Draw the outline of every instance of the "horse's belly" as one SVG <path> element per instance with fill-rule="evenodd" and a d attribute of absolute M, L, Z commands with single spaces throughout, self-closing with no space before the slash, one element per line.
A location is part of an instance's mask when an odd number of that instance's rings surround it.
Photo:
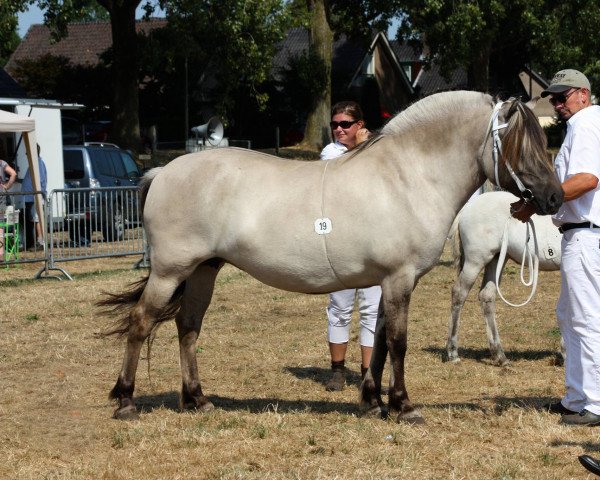
<path fill-rule="evenodd" d="M 309 264 L 296 262 L 285 262 L 277 263 L 268 261 L 258 262 L 250 260 L 236 259 L 235 261 L 231 261 L 235 266 L 246 272 L 261 282 L 276 288 L 291 291 L 305 293 L 327 293 L 345 288 L 331 271 L 328 265 Z"/>

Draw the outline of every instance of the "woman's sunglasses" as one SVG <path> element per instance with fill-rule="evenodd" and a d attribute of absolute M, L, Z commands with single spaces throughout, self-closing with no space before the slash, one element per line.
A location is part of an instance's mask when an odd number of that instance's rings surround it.
<path fill-rule="evenodd" d="M 357 120 L 353 120 L 355 121 L 341 121 L 339 122 L 335 121 L 331 121 L 330 124 L 331 129 L 334 130 L 338 128 L 339 125 L 342 129 L 347 129 L 351 127 L 353 125 L 359 121 Z"/>
<path fill-rule="evenodd" d="M 578 88 L 566 95 L 563 93 L 551 96 L 550 100 L 549 100 L 552 105 L 554 106 L 557 104 L 565 104 L 570 96 L 578 90 L 580 89 Z"/>

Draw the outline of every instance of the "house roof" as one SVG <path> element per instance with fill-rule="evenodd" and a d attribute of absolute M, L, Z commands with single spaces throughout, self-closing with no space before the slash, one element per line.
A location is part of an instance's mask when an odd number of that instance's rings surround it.
<path fill-rule="evenodd" d="M 70 23 L 67 28 L 68 36 L 55 43 L 51 41 L 50 30 L 47 26 L 38 24 L 32 25 L 23 39 L 9 60 L 5 67 L 8 72 L 14 71 L 19 60 L 33 60 L 47 54 L 69 58 L 72 64 L 93 66 L 99 64 L 99 56 L 112 45 L 111 27 L 109 22 Z M 136 28 L 138 32 L 146 33 L 152 29 L 164 27 L 167 23 L 166 19 L 155 18 L 148 20 L 141 20 L 136 22 Z"/>
<path fill-rule="evenodd" d="M 0 66 L 0 97 L 9 98 L 21 98 L 25 97 L 25 92 L 15 80 Z"/>
<path fill-rule="evenodd" d="M 307 52 L 310 44 L 309 33 L 307 29 L 300 27 L 289 29 L 285 38 L 278 44 L 272 65 L 272 73 L 277 80 L 281 80 L 281 72 L 288 67 L 291 60 Z M 359 65 L 368 49 L 348 39 L 346 35 L 342 35 L 334 40 L 332 56 L 332 70 L 335 72 L 345 72 L 350 75 Z"/>
<path fill-rule="evenodd" d="M 441 73 L 438 65 L 433 64 L 428 68 L 422 68 L 419 73 L 413 85 L 420 97 L 424 97 L 438 92 L 451 90 L 468 89 L 468 81 L 466 72 L 462 67 L 451 72 L 448 82 Z"/>

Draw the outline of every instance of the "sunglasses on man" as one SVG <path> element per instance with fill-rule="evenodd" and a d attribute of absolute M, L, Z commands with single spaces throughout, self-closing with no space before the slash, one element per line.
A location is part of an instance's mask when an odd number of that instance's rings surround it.
<path fill-rule="evenodd" d="M 566 95 L 562 93 L 556 95 L 552 95 L 549 101 L 554 106 L 557 104 L 565 104 L 570 96 L 574 93 L 580 89 L 578 88 L 577 88 Z"/>
<path fill-rule="evenodd" d="M 334 130 L 338 128 L 339 125 L 342 129 L 347 129 L 351 127 L 353 125 L 359 121 L 357 120 L 353 120 L 355 121 L 341 121 L 339 122 L 335 121 L 331 121 L 330 124 L 331 129 Z"/>

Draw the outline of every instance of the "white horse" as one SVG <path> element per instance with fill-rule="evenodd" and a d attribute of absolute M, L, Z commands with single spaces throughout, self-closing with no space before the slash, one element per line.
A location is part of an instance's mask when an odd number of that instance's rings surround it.
<path fill-rule="evenodd" d="M 149 277 L 125 292 L 105 299 L 103 305 L 125 309 L 126 314 L 109 333 L 128 335 L 122 369 L 110 396 L 119 402 L 115 418 L 135 418 L 137 413 L 133 398 L 135 376 L 142 345 L 159 323 L 175 316 L 179 335 L 182 376 L 181 408 L 208 411 L 214 406 L 202 392 L 198 376 L 195 345 L 219 269 L 227 261 L 270 286 L 297 292 L 319 293 L 381 285 L 383 292 L 371 365 L 361 386 L 361 408 L 366 414 L 381 415 L 381 377 L 388 350 L 393 368 L 388 411 L 400 421 L 422 423 L 422 417 L 409 400 L 405 384 L 404 364 L 407 342 L 407 315 L 411 294 L 419 278 L 436 265 L 455 215 L 486 178 L 497 178 L 501 186 L 531 201 L 540 214 L 556 213 L 564 197 L 547 157 L 545 136 L 531 109 L 517 99 L 496 103 L 491 96 L 476 92 L 445 92 L 425 98 L 391 120 L 381 133 L 356 151 L 327 162 L 290 161 L 243 149 L 215 149 L 179 157 L 158 171 L 151 171 L 142 181 L 143 215 L 152 265 Z M 168 228 L 164 222 L 165 211 L 171 215 Z"/>
<path fill-rule="evenodd" d="M 486 323 L 486 331 L 493 364 L 503 366 L 509 363 L 502 347 L 495 317 L 495 307 L 497 287 L 496 274 L 498 267 L 501 271 L 509 258 L 520 264 L 522 269 L 527 262 L 527 252 L 537 256 L 539 270 L 552 271 L 560 269 L 561 235 L 549 216 L 532 215 L 535 234 L 524 224 L 511 216 L 509 205 L 519 199 L 507 192 L 489 192 L 476 197 L 459 212 L 452 233 L 457 277 L 452 292 L 452 304 L 448 338 L 446 346 L 448 360 L 456 362 L 460 361 L 458 353 L 458 334 L 462 307 L 481 270 L 485 268 L 479 295 L 479 299 Z M 506 230 L 506 256 L 501 260 L 501 248 Z M 533 274 L 530 263 L 529 275 Z"/>

